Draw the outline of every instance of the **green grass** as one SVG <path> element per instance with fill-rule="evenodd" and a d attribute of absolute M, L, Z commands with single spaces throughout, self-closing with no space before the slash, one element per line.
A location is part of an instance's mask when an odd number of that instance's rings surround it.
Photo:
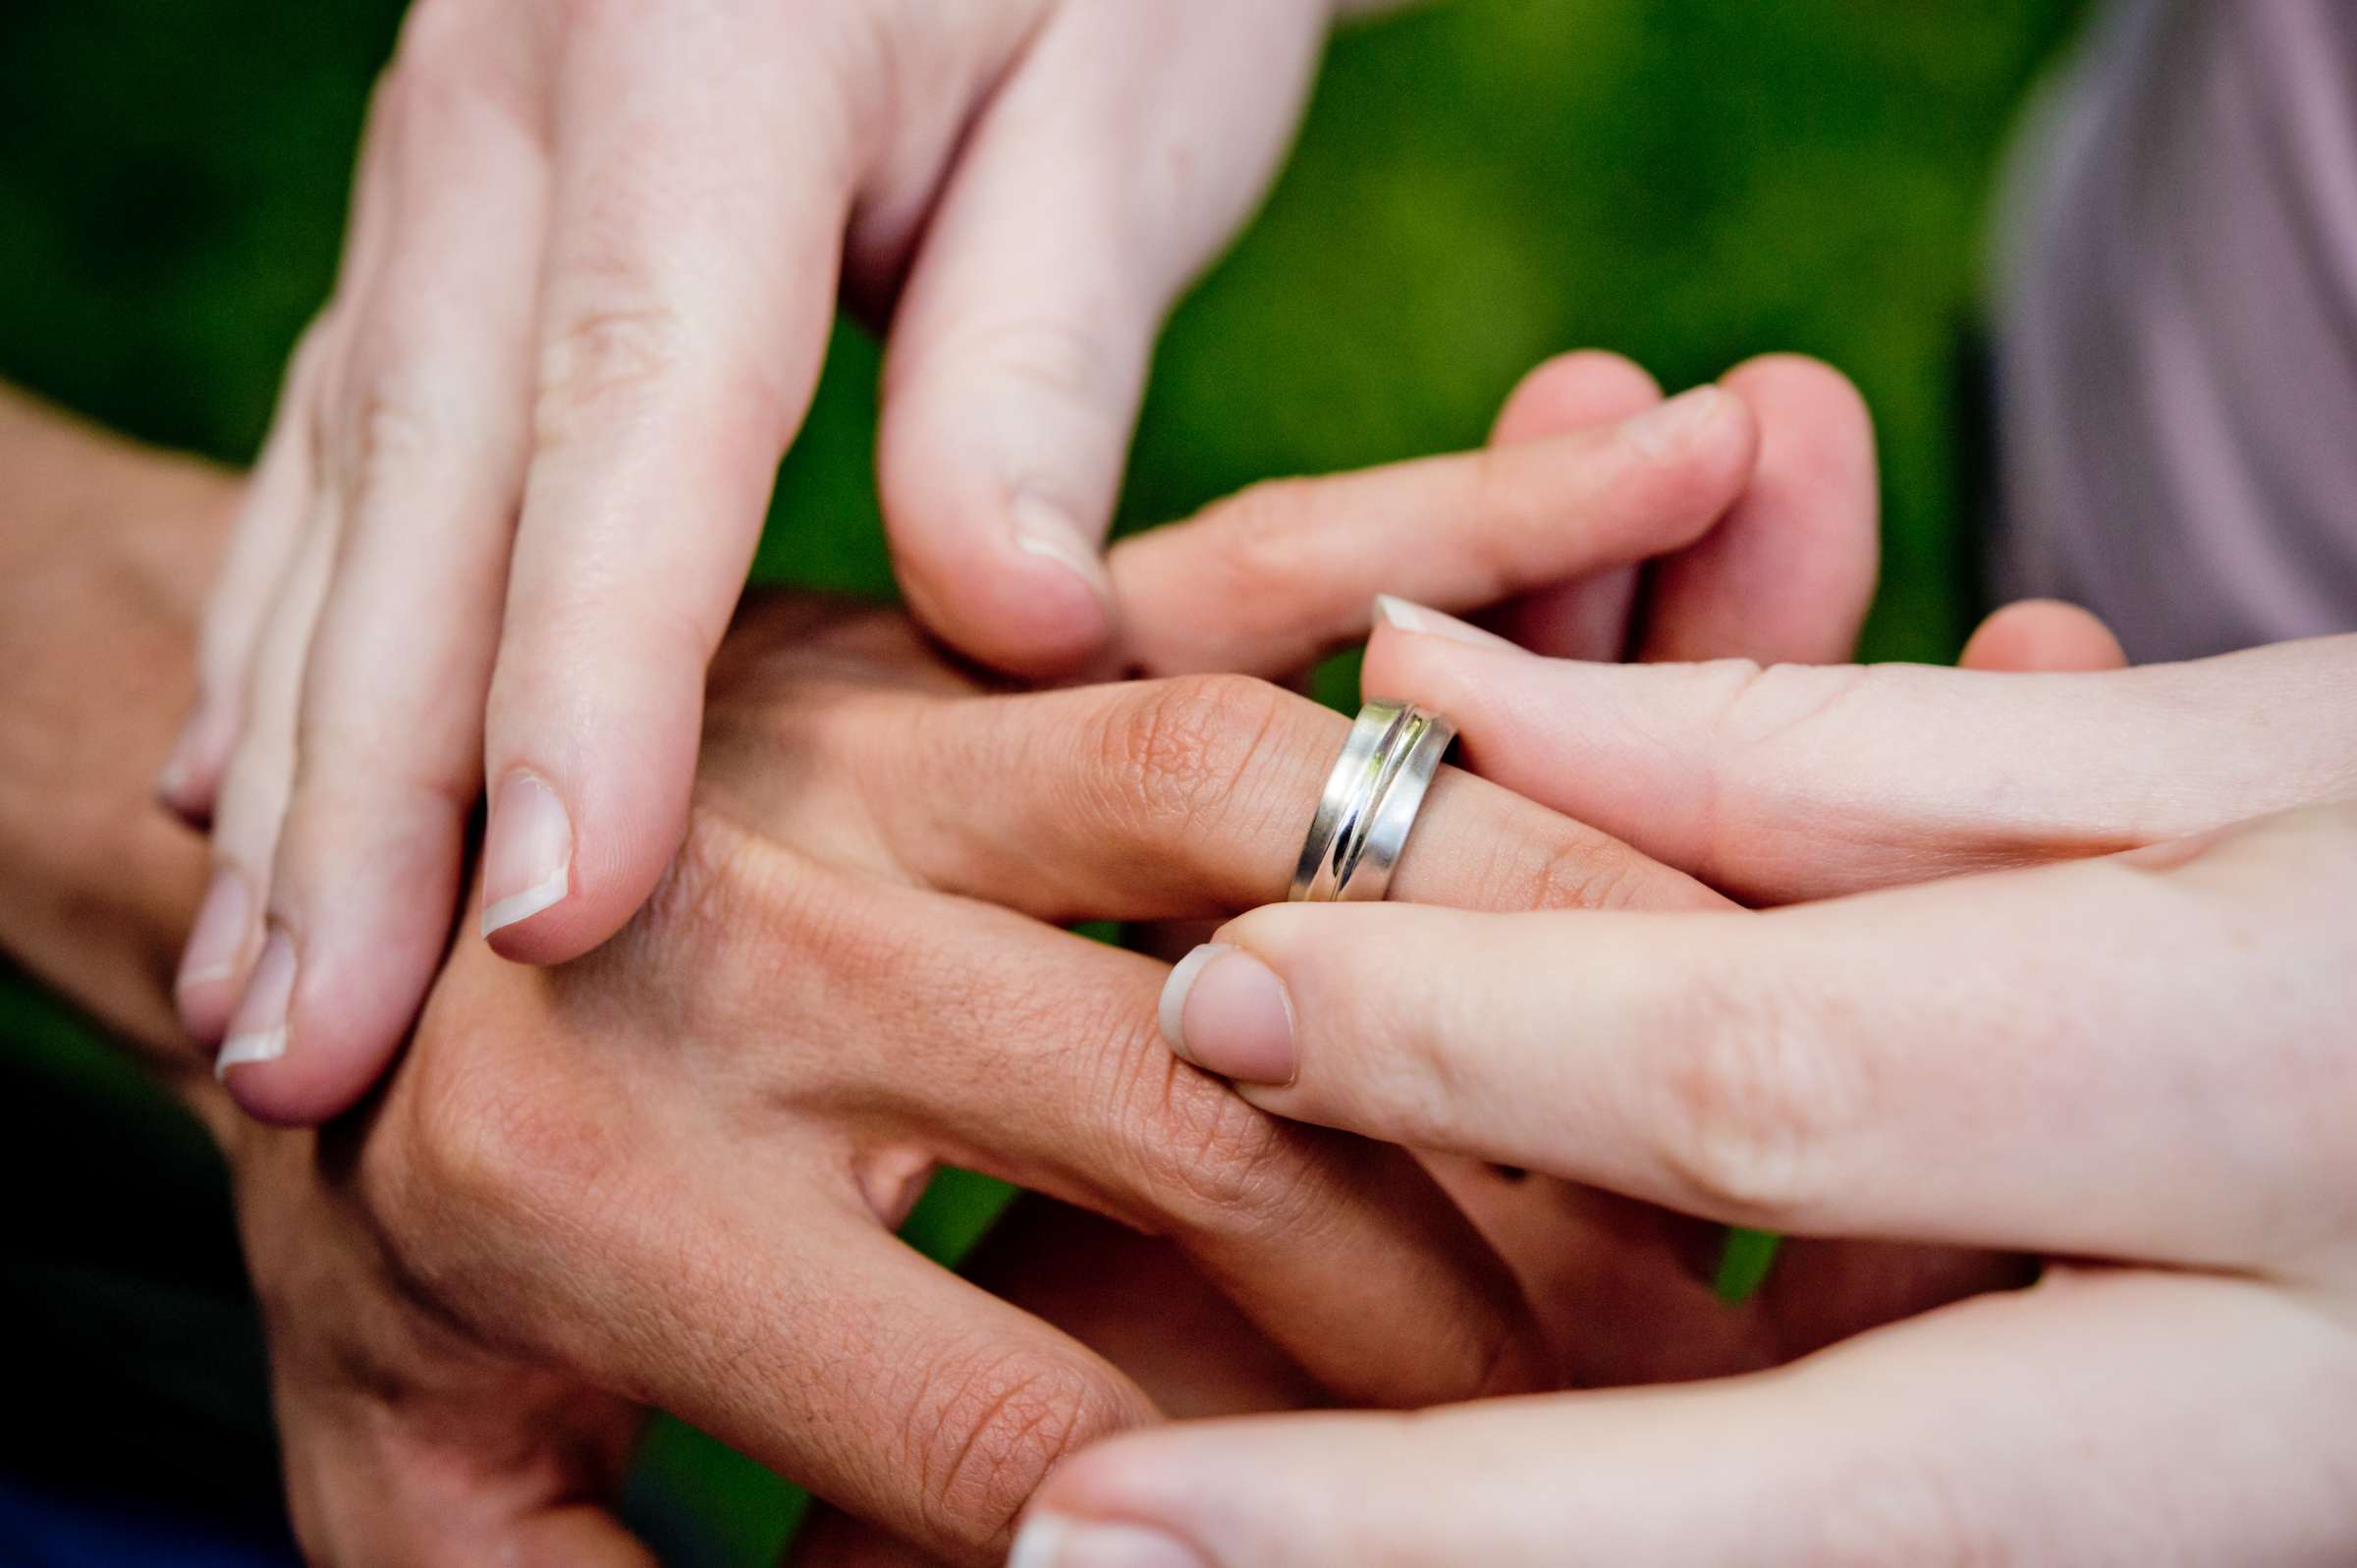
<path fill-rule="evenodd" d="M 1463 0 L 1362 27 L 1338 42 L 1294 159 L 1260 221 L 1176 314 L 1149 395 L 1121 516 L 1127 527 L 1166 519 L 1265 475 L 1336 469 L 1472 444 L 1518 374 L 1551 351 L 1592 344 L 1631 353 L 1674 387 L 1769 349 L 1817 352 L 1853 376 L 1876 411 L 1885 460 L 1886 575 L 1866 643 L 1873 657 L 1949 658 L 1970 618 L 1971 366 L 1984 209 L 1995 160 L 2026 83 L 2075 20 L 2070 0 L 1991 0 L 1967 9 L 1862 0 Z M 143 0 L 13 0 L 0 19 L 0 374 L 143 436 L 242 461 L 259 440 L 284 353 L 332 276 L 350 155 L 368 81 L 398 20 L 389 0 L 147 3 Z M 758 574 L 850 591 L 888 590 L 869 467 L 876 349 L 861 333 L 842 331 L 806 433 L 786 462 Z M 0 1021 L 26 1089 L 9 1100 L 21 1136 L 70 1101 L 131 1128 L 118 1144 L 58 1155 L 84 1162 L 137 1161 L 205 1225 L 222 1226 L 219 1174 L 120 1077 L 95 1067 L 91 1041 L 27 996 L 0 995 Z M 660 1435 L 634 1494 L 685 1561 L 753 1562 L 781 1539 L 793 1504 L 774 1481 L 672 1429 Z M 936 1251 L 956 1252 L 998 1197 L 971 1183 L 929 1199 L 918 1225 Z M 150 1211 L 129 1197 L 85 1222 L 136 1236 Z"/>

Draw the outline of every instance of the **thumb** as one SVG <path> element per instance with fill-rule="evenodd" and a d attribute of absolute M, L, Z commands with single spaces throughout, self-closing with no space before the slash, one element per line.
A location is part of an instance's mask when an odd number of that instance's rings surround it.
<path fill-rule="evenodd" d="M 1155 337 L 1172 299 L 1242 220 L 1270 179 L 1303 100 L 1327 12 L 1312 0 L 1133 0 L 1121 6 L 1068 6 L 1057 13 L 980 118 L 940 202 L 895 316 L 878 433 L 880 491 L 902 583 L 916 616 L 963 653 L 1011 673 L 1039 676 L 1073 672 L 1104 647 L 1117 610 L 1100 558 Z"/>

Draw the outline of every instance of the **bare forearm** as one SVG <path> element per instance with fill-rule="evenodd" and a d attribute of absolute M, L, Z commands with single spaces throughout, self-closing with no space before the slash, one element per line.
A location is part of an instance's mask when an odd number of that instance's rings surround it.
<path fill-rule="evenodd" d="M 200 887 L 202 841 L 152 802 L 152 780 L 188 703 L 197 613 L 226 530 L 237 485 L 217 468 L 137 448 L 0 388 L 0 948 L 142 1050 L 185 1089 L 202 1070 L 174 1024 L 169 986 L 176 948 Z"/>

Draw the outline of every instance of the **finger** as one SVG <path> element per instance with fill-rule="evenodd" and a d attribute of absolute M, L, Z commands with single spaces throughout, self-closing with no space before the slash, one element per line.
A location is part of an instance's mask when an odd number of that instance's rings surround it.
<path fill-rule="evenodd" d="M 2345 1536 L 2346 1471 L 2357 1458 L 2338 1413 L 2357 1386 L 2357 1362 L 2346 1335 L 2318 1316 L 2243 1282 L 2144 1274 L 2063 1276 L 2024 1295 L 1987 1300 L 1887 1330 L 1784 1374 L 1670 1390 L 1574 1395 L 1466 1407 L 1418 1417 L 1296 1416 L 1176 1427 L 1125 1436 L 1074 1460 L 1042 1488 L 1012 1559 L 1014 1568 L 1083 1568 L 1099 1560 L 1167 1568 L 1480 1563 L 1503 1568 L 1572 1563 L 1795 1568 L 1837 1562 L 1911 1563 L 1957 1561 L 2303 1563 L 2328 1559 Z"/>
<path fill-rule="evenodd" d="M 2022 1287 L 2036 1277 L 2035 1264 L 2017 1254 L 1893 1243 L 1784 1238 L 1764 1287 L 1742 1304 L 1727 1303 L 1717 1289 L 1727 1227 L 1623 1196 L 1476 1160 L 1424 1153 L 1421 1160 L 1517 1274 L 1556 1360 L 1557 1388 L 1613 1387 L 1727 1376 L 1780 1366 L 1857 1333 L 1988 1291 Z"/>
<path fill-rule="evenodd" d="M 1114 608 L 1098 554 L 1111 517 L 1154 339 L 1171 301 L 1239 224 L 1270 179 L 1305 93 L 1327 21 L 1320 6 L 1239 0 L 1132 0 L 1123 5 L 1057 8 L 978 119 L 931 221 L 893 325 L 878 439 L 881 491 L 898 568 L 915 614 L 959 650 L 994 667 L 1031 676 L 1069 673 L 1103 649 Z"/>
<path fill-rule="evenodd" d="M 1265 672 L 1295 669 L 1366 628 L 1373 594 L 1391 593 L 1451 609 L 1478 609 L 1520 592 L 1677 549 L 1706 532 L 1737 495 L 1752 464 L 1757 430 L 1741 400 L 1707 386 L 1610 427 L 1348 474 L 1256 485 L 1179 525 L 1125 539 L 1110 557 L 1116 595 L 1125 608 L 1122 644 L 1125 664 L 1156 673 L 1240 669 Z"/>
<path fill-rule="evenodd" d="M 221 568 L 208 600 L 196 650 L 196 698 L 159 776 L 156 788 L 163 803 L 192 827 L 209 825 L 232 748 L 244 721 L 245 686 L 274 593 L 296 552 L 313 485 L 312 457 L 325 363 L 334 355 L 330 318 L 323 315 L 306 328 L 290 360 L 269 433 L 257 458 Z"/>
<path fill-rule="evenodd" d="M 388 236 L 387 199 L 391 161 L 383 132 L 385 83 L 374 90 L 356 167 L 349 225 L 332 298 L 299 340 L 282 386 L 280 403 L 200 632 L 197 656 L 198 693 L 193 709 L 163 769 L 158 789 L 166 804 L 193 825 L 210 822 L 232 752 L 247 726 L 253 661 L 306 527 L 316 514 L 322 408 L 340 387 L 347 333 L 338 302 L 366 295 Z M 247 913 L 258 920 L 258 902 Z"/>
<path fill-rule="evenodd" d="M 696 1299 L 713 1308 L 610 1347 L 656 1403 L 927 1554 L 962 1564 L 1000 1561 L 1017 1509 L 1052 1467 L 1096 1437 L 1154 1417 L 1146 1398 L 1114 1369 L 1053 1327 L 957 1278 L 874 1228 L 872 1217 L 796 1208 L 791 1239 L 780 1237 L 778 1217 L 746 1214 L 739 1202 L 713 1217 L 719 1225 L 741 1227 L 745 1251 L 710 1257 L 714 1267 L 666 1268 L 680 1249 L 650 1243 L 645 1260 L 662 1271 L 644 1284 L 659 1299 Z M 794 1269 L 746 1269 L 745 1259 L 794 1259 Z"/>
<path fill-rule="evenodd" d="M 1079 1210 L 1026 1196 L 997 1222 L 959 1271 L 994 1294 L 1071 1334 L 1137 1381 L 1164 1414 L 1175 1419 L 1298 1408 L 1323 1402 L 1325 1395 L 1194 1270 L 1178 1247 Z M 795 1568 L 921 1568 L 938 1560 L 850 1516 L 823 1508 L 814 1511 L 788 1555 Z"/>
<path fill-rule="evenodd" d="M 1960 668 L 1996 671 L 2101 672 L 2127 668 L 2128 660 L 2116 637 L 2100 618 L 2082 608 L 2050 600 L 2028 600 L 2002 607 L 1986 618 L 1968 640 L 1958 662 Z"/>
<path fill-rule="evenodd" d="M 1382 1138 L 1547 1170 L 1711 1218 L 1807 1234 L 1877 1237 L 2258 1269 L 2315 1257 L 2331 1232 L 2311 1195 L 2331 1189 L 2341 1128 L 2314 1108 L 2346 1095 L 2345 1071 L 2303 1043 L 2330 1037 L 2356 1002 L 2357 812 L 2346 806 L 2287 814 L 2203 845 L 1887 892 L 1762 914 L 1498 916 L 1410 907 L 1281 906 L 1231 922 L 1208 958 L 1183 964 L 1162 1010 L 1187 1058 L 1247 1080 L 1242 1092 L 1263 1108 Z M 2287 933 L 2258 955 L 2236 932 Z"/>
<path fill-rule="evenodd" d="M 222 781 L 212 833 L 212 876 L 175 978 L 175 1001 L 183 1023 L 200 1045 L 221 1045 L 215 1071 L 225 1077 L 241 1063 L 271 1059 L 283 1051 L 285 1006 L 293 975 L 293 947 L 283 932 L 265 938 L 264 921 L 270 871 L 294 771 L 295 729 L 303 661 L 325 589 L 336 532 L 332 498 L 314 489 L 311 518 L 271 605 L 247 676 L 242 726 Z"/>
<path fill-rule="evenodd" d="M 1283 898 L 1349 721 L 1305 699 L 1246 676 L 1201 676 L 1024 695 L 909 702 L 904 724 L 879 726 L 872 703 L 809 704 L 749 740 L 778 755 L 842 757 L 850 802 L 802 793 L 761 815 L 792 839 L 941 890 L 1008 904 L 1053 921 L 1214 917 Z M 1395 874 L 1392 898 L 1478 907 L 1709 907 L 1723 902 L 1705 888 L 1583 825 L 1449 768 L 1434 782 Z M 847 804 L 874 828 L 879 847 L 865 851 L 818 824 L 843 820 Z"/>
<path fill-rule="evenodd" d="M 1178 1420 L 1293 1408 L 1324 1401 L 1324 1391 L 1251 1324 L 1168 1238 L 1147 1235 L 1083 1210 L 1027 1195 L 1016 1203 L 959 1267 L 962 1273 L 984 1288 L 1068 1332 L 1118 1367 L 1143 1388 L 1163 1415 Z"/>
<path fill-rule="evenodd" d="M 1749 901 L 1781 902 L 2002 865 L 2080 856 L 2194 835 L 2252 816 L 2357 790 L 2357 707 L 2336 701 L 2308 704 L 2298 727 L 2281 723 L 2278 693 L 2343 689 L 2357 666 L 2357 637 L 2315 639 L 2192 663 L 2091 674 L 2009 674 L 1896 666 L 1764 669 L 1748 663 L 1617 667 L 1533 659 L 1432 622 L 1422 633 L 1388 624 L 1372 640 L 1363 678 L 1369 686 L 1442 710 L 1457 723 L 1466 763 L 1492 780 L 1588 823 Z"/>
<path fill-rule="evenodd" d="M 295 781 L 270 881 L 270 914 L 299 953 L 283 1054 L 238 1072 L 240 1100 L 274 1121 L 316 1121 L 345 1109 L 373 1082 L 402 1038 L 447 946 L 459 897 L 466 824 L 480 793 L 482 715 L 497 639 L 515 502 L 523 464 L 535 254 L 544 193 L 540 149 L 506 106 L 518 91 L 492 48 L 505 28 L 442 34 L 435 54 L 408 53 L 425 87 L 380 93 L 381 136 L 390 153 L 388 240 L 366 297 L 353 304 L 347 366 L 324 443 L 346 526 L 303 676 Z"/>
<path fill-rule="evenodd" d="M 824 916 L 831 946 L 854 969 L 814 971 L 811 982 L 838 996 L 858 977 L 894 976 L 886 1012 L 847 1029 L 839 1091 L 916 1130 L 942 1162 L 983 1171 L 1177 1241 L 1219 1289 L 1309 1374 L 1346 1398 L 1403 1404 L 1528 1384 L 1541 1375 L 1533 1325 L 1509 1275 L 1461 1216 L 1403 1152 L 1267 1118 L 1161 1049 L 1145 1013 L 1168 972 L 1161 963 L 983 904 L 959 904 L 951 920 L 939 895 L 845 881 Z M 895 1074 L 881 1085 L 855 1043 L 884 1036 L 894 1040 Z"/>
<path fill-rule="evenodd" d="M 540 287 L 534 438 L 488 713 L 484 928 L 504 955 L 534 962 L 560 961 L 602 942 L 639 905 L 680 842 L 696 752 L 705 667 L 738 598 L 765 512 L 779 455 L 807 406 L 831 326 L 843 218 L 854 173 L 837 104 L 853 88 L 823 74 L 836 39 L 779 48 L 767 13 L 737 8 L 665 13 L 660 27 L 620 6 L 590 9 L 566 33 L 547 260 Z"/>
<path fill-rule="evenodd" d="M 1490 446 L 1527 442 L 1632 417 L 1661 402 L 1661 388 L 1649 372 L 1622 356 L 1600 351 L 1582 351 L 1556 356 L 1527 374 L 1510 395 L 1490 431 Z M 1636 567 L 1603 569 L 1528 593 L 1487 618 L 1497 630 L 1521 646 L 1545 655 L 1614 661 L 1625 653 L 1640 575 Z"/>
<path fill-rule="evenodd" d="M 245 630 L 234 614 L 222 622 L 218 658 L 225 681 L 235 681 L 236 706 L 199 700 L 200 714 L 234 714 L 233 738 L 211 805 L 213 872 L 175 977 L 175 1004 L 185 1025 L 200 1045 L 221 1044 L 215 1071 L 269 1058 L 283 1051 L 285 1007 L 292 981 L 292 947 L 283 934 L 269 942 L 264 931 L 271 869 L 294 775 L 297 718 L 307 651 L 341 536 L 340 497 L 328 471 L 322 414 L 339 393 L 348 357 L 348 331 L 333 303 L 301 347 L 288 380 L 305 391 L 287 438 L 301 449 L 273 479 L 268 515 L 252 519 L 257 538 L 252 565 L 239 567 L 234 608 L 260 577 L 265 556 L 284 552 L 253 629 Z M 383 147 L 380 83 L 358 161 L 348 239 L 337 281 L 338 298 L 364 297 L 373 281 L 386 240 L 391 162 Z M 258 971 L 268 983 L 249 984 Z"/>
<path fill-rule="evenodd" d="M 1653 566 L 1637 654 L 1649 662 L 1736 657 L 1812 664 L 1848 659 L 1874 590 L 1879 545 L 1879 501 L 1874 434 L 1863 401 L 1847 380 L 1821 362 L 1794 355 L 1769 355 L 1742 363 L 1720 383 L 1751 408 L 1760 436 L 1757 461 L 1739 500 L 1710 534 Z"/>

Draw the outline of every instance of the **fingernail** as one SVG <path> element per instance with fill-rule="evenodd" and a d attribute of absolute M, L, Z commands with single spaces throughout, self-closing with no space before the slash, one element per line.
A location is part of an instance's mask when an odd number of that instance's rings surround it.
<path fill-rule="evenodd" d="M 216 1059 L 215 1078 L 225 1080 L 230 1069 L 239 1065 L 277 1059 L 285 1054 L 289 1044 L 288 1012 L 297 970 L 296 952 L 286 932 L 274 929 L 267 937 L 245 993 L 228 1026 L 227 1036 Z"/>
<path fill-rule="evenodd" d="M 1006 1568 L 1208 1568 L 1204 1558 L 1170 1536 L 1148 1528 L 1131 1524 L 1073 1519 L 1050 1513 L 1034 1513 L 1023 1523 L 1012 1545 Z"/>
<path fill-rule="evenodd" d="M 545 782 L 528 772 L 516 772 L 507 777 L 492 804 L 485 846 L 483 935 L 488 936 L 556 904 L 568 894 L 574 843 L 570 818 L 560 797 Z"/>
<path fill-rule="evenodd" d="M 1271 1085 L 1290 1084 L 1297 1072 L 1292 1005 L 1282 980 L 1259 958 L 1232 945 L 1216 943 L 1198 946 L 1178 964 L 1167 981 L 1158 1006 L 1158 1025 L 1174 1053 L 1205 1070 L 1247 1083 Z"/>
<path fill-rule="evenodd" d="M 1660 460 L 1679 456 L 1694 439 L 1722 417 L 1730 396 L 1714 384 L 1705 384 L 1691 389 L 1632 418 L 1622 429 L 1628 445 L 1645 458 Z"/>
<path fill-rule="evenodd" d="M 191 930 L 176 978 L 176 990 L 222 980 L 232 974 L 248 938 L 252 902 L 245 877 L 232 867 L 222 866 L 214 873 Z"/>
<path fill-rule="evenodd" d="M 1508 639 L 1446 614 L 1391 595 L 1377 595 L 1374 602 L 1377 615 L 1390 625 L 1406 632 L 1436 636 L 1472 646 L 1521 651 Z"/>
<path fill-rule="evenodd" d="M 1032 490 L 1016 490 L 1009 506 L 1016 549 L 1056 563 L 1078 576 L 1101 601 L 1111 605 L 1111 585 L 1101 555 L 1090 545 L 1088 535 L 1067 510 Z"/>

